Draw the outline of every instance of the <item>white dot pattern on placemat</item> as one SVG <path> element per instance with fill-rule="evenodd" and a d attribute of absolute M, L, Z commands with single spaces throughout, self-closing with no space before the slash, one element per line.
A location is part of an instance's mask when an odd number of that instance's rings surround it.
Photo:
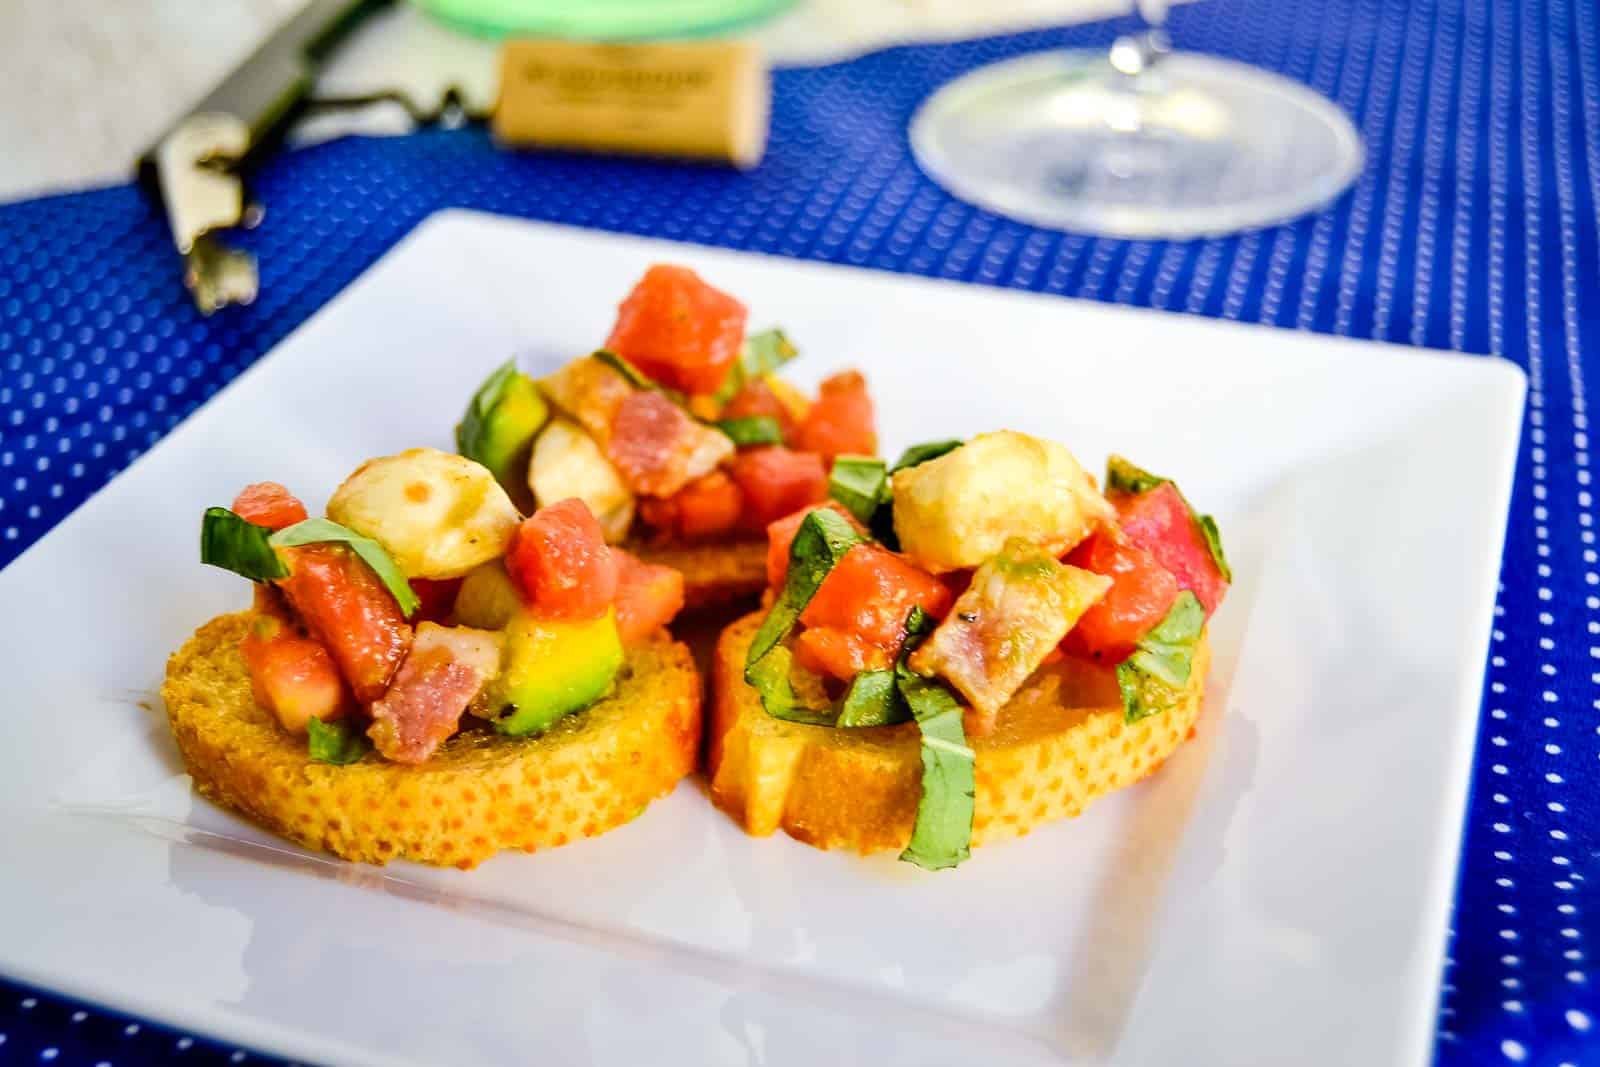
<path fill-rule="evenodd" d="M 131 190 L 115 189 L 0 208 L 0 565 L 14 557 L 331 297 L 435 207 L 455 205 L 777 254 L 1500 355 L 1526 368 L 1531 386 L 1491 646 L 1477 768 L 1440 1004 L 1439 1064 L 1588 1062 L 1600 1057 L 1589 959 L 1600 814 L 1600 570 L 1588 421 L 1588 359 L 1600 342 L 1600 6 L 1583 0 L 1442 0 L 1421 5 L 1374 0 L 1215 0 L 1173 12 L 1174 35 L 1186 46 L 1280 69 L 1334 100 L 1354 116 L 1370 159 L 1356 187 L 1329 210 L 1281 228 L 1192 242 L 1120 242 L 1034 229 L 955 202 L 923 178 L 905 148 L 904 121 L 933 87 L 978 64 L 1063 42 L 1105 44 L 1117 27 L 1104 25 L 882 53 L 832 67 L 778 73 L 769 163 L 745 176 L 638 161 L 496 154 L 482 132 L 428 133 L 401 141 L 335 141 L 268 164 L 256 180 L 270 219 L 241 241 L 262 259 L 264 286 L 256 306 L 201 320 L 174 281 L 167 233 Z M 0 1042 L 11 1055 L 72 1057 L 93 1038 L 108 1064 L 232 1062 L 233 1049 L 0 984 Z"/>

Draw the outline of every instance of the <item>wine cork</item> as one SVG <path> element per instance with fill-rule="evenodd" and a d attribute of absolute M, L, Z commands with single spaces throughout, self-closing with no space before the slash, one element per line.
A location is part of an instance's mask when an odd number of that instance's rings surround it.
<path fill-rule="evenodd" d="M 771 87 L 765 60 L 754 44 L 732 41 L 620 44 L 541 40 L 508 40 L 502 48 L 499 92 L 491 127 L 497 141 L 504 144 L 657 155 L 726 162 L 745 169 L 759 163 L 766 144 Z"/>

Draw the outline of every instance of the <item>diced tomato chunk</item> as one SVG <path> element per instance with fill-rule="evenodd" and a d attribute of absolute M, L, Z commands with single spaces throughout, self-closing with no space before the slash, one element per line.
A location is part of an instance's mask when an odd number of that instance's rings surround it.
<path fill-rule="evenodd" d="M 727 473 L 719 469 L 690 483 L 669 498 L 642 498 L 639 502 L 639 514 L 644 523 L 667 538 L 680 541 L 710 541 L 725 537 L 739 526 L 744 504 L 743 494 Z"/>
<path fill-rule="evenodd" d="M 462 578 L 448 579 L 433 579 L 411 578 L 409 584 L 418 597 L 420 605 L 413 617 L 415 621 L 442 622 L 453 610 L 455 599 L 462 582 Z"/>
<path fill-rule="evenodd" d="M 238 646 L 247 666 L 256 703 L 276 716 L 287 731 L 304 735 L 310 718 L 328 721 L 346 714 L 352 707 L 351 697 L 327 648 L 300 631 L 281 603 L 280 595 L 266 587 L 258 587 L 256 614 Z"/>
<path fill-rule="evenodd" d="M 836 629 L 854 635 L 882 650 L 891 659 L 897 654 L 904 637 L 905 622 L 914 605 L 937 618 L 943 618 L 953 602 L 948 588 L 938 579 L 876 544 L 861 544 L 849 550 L 832 569 L 801 614 L 800 621 L 807 627 Z"/>
<path fill-rule="evenodd" d="M 884 669 L 891 665 L 892 659 L 887 651 L 858 634 L 829 627 L 804 629 L 795 641 L 794 653 L 797 664 L 810 671 L 828 675 L 843 681 L 850 681 L 861 671 Z"/>
<path fill-rule="evenodd" d="M 277 583 L 312 635 L 328 649 L 358 701 L 366 704 L 381 697 L 411 644 L 412 632 L 397 602 L 370 568 L 345 546 L 336 544 L 315 544 L 284 550 L 291 574 Z"/>
<path fill-rule="evenodd" d="M 646 563 L 622 549 L 612 548 L 612 553 L 618 568 L 618 584 L 615 602 L 617 627 L 624 646 L 636 643 L 670 622 L 684 605 L 684 580 L 681 573 L 670 567 Z"/>
<path fill-rule="evenodd" d="M 1137 495 L 1124 495 L 1111 500 L 1119 514 L 1121 528 L 1131 543 L 1149 553 L 1176 578 L 1179 588 L 1193 591 L 1209 617 L 1226 593 L 1228 587 L 1189 508 L 1175 485 L 1169 482 Z"/>
<path fill-rule="evenodd" d="M 792 435 L 792 445 L 797 449 L 821 454 L 828 463 L 841 454 L 875 455 L 877 448 L 874 407 L 863 376 L 858 371 L 846 371 L 832 376 L 822 382 L 818 398 Z"/>
<path fill-rule="evenodd" d="M 284 486 L 275 482 L 259 482 L 246 486 L 235 499 L 231 510 L 247 521 L 275 531 L 305 520 L 309 516 L 304 504 Z"/>
<path fill-rule="evenodd" d="M 733 459 L 731 474 L 744 496 L 745 506 L 744 523 L 749 530 L 757 531 L 803 507 L 826 500 L 828 476 L 821 457 L 813 453 L 796 452 L 780 446 L 771 446 L 740 451 Z"/>
<path fill-rule="evenodd" d="M 818 507 L 825 507 L 846 518 L 859 533 L 866 534 L 866 528 L 841 505 L 834 501 L 830 500 L 815 506 L 807 506 L 769 524 L 767 528 L 768 543 L 767 570 L 769 585 L 776 589 L 781 588 L 785 580 L 793 541 L 805 516 Z"/>
<path fill-rule="evenodd" d="M 740 351 L 744 336 L 747 309 L 738 300 L 704 282 L 694 271 L 684 267 L 658 264 L 650 267 L 619 307 L 618 318 L 605 345 L 660 384 L 691 394 L 714 392 L 722 383 Z"/>
<path fill-rule="evenodd" d="M 755 378 L 745 382 L 724 408 L 719 417 L 725 419 L 734 419 L 766 416 L 777 420 L 785 440 L 789 439 L 794 430 L 794 420 L 787 405 L 781 400 L 765 379 Z"/>
<path fill-rule="evenodd" d="M 506 560 L 508 571 L 536 612 L 549 618 L 590 619 L 600 616 L 612 605 L 617 587 L 617 566 L 597 521 L 582 501 L 573 497 L 541 508 L 523 521 L 516 534 Z"/>
<path fill-rule="evenodd" d="M 1069 651 L 1111 664 L 1119 663 L 1133 652 L 1136 642 L 1163 620 L 1180 591 L 1177 579 L 1149 553 L 1127 542 L 1116 532 L 1103 529 L 1091 535 L 1066 557 L 1066 563 L 1112 578 L 1110 589 L 1080 617 L 1062 645 Z"/>

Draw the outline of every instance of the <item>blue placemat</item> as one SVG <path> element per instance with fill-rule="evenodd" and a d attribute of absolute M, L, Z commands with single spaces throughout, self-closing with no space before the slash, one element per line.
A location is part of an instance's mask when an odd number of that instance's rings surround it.
<path fill-rule="evenodd" d="M 1363 180 L 1331 210 L 1295 224 L 1223 240 L 1176 243 L 1095 240 L 1017 225 L 954 201 L 924 179 L 910 160 L 903 131 L 914 108 L 935 86 L 981 63 L 1060 43 L 1106 44 L 1113 26 L 885 52 L 844 65 L 778 74 L 770 154 L 751 175 L 650 163 L 497 153 L 476 130 L 334 143 L 283 157 L 259 177 L 268 220 L 247 242 L 261 258 L 263 294 L 256 306 L 200 319 L 180 289 L 163 227 L 131 188 L 117 188 L 0 208 L 0 565 L 9 560 L 341 289 L 433 209 L 461 205 L 582 225 L 1508 357 L 1530 372 L 1530 407 L 1515 491 L 1437 1047 L 1442 1065 L 1600 1061 L 1600 971 L 1593 968 L 1600 894 L 1600 572 L 1595 539 L 1586 379 L 1600 370 L 1600 12 L 1591 0 L 1303 0 L 1213 0 L 1176 11 L 1173 30 L 1183 45 L 1279 69 L 1337 100 L 1356 117 L 1371 155 Z M 120 1065 L 232 1062 L 235 1050 L 0 982 L 0 1062 Z"/>

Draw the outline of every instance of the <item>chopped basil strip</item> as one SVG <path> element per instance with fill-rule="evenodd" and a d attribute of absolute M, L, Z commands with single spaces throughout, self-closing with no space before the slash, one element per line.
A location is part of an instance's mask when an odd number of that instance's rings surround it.
<path fill-rule="evenodd" d="M 775 417 L 764 415 L 720 420 L 714 425 L 739 448 L 775 444 L 781 444 L 783 440 L 781 425 Z"/>
<path fill-rule="evenodd" d="M 792 653 L 787 646 L 780 644 L 747 669 L 746 680 L 757 690 L 766 713 L 781 720 L 812 725 L 831 726 L 835 724 L 836 715 L 830 706 L 813 707 L 801 700 L 794 690 L 791 678 L 793 668 Z"/>
<path fill-rule="evenodd" d="M 860 728 L 890 725 L 905 720 L 908 715 L 898 695 L 895 671 L 887 669 L 860 672 L 851 683 L 843 698 L 835 725 L 842 728 Z"/>
<path fill-rule="evenodd" d="M 834 460 L 828 486 L 829 496 L 843 506 L 864 525 L 871 525 L 878 508 L 888 501 L 889 487 L 885 462 L 877 458 L 854 455 L 840 455 Z"/>
<path fill-rule="evenodd" d="M 891 474 L 907 468 L 913 467 L 946 454 L 960 447 L 965 442 L 960 439 L 949 439 L 914 445 L 908 448 L 890 469 Z"/>
<path fill-rule="evenodd" d="M 1171 482 L 1171 479 L 1154 474 L 1135 465 L 1122 456 L 1113 455 L 1108 458 L 1105 489 L 1107 493 L 1122 493 L 1137 495 Z M 1179 488 L 1179 495 L 1206 543 L 1210 555 L 1224 581 L 1233 582 L 1231 568 L 1226 559 L 1219 528 L 1212 516 L 1197 513 Z"/>
<path fill-rule="evenodd" d="M 268 528 L 251 523 L 225 507 L 211 507 L 204 514 L 201 533 L 201 561 L 233 572 L 254 581 L 265 581 L 288 576 L 290 571 L 272 547 L 272 533 Z"/>
<path fill-rule="evenodd" d="M 1197 515 L 1197 521 L 1211 556 L 1225 582 L 1231 583 L 1233 579 L 1231 568 L 1226 558 L 1218 525 L 1211 515 Z"/>
<path fill-rule="evenodd" d="M 348 545 L 362 561 L 368 565 L 395 599 L 406 617 L 413 615 L 421 603 L 402 572 L 384 548 L 376 541 L 358 534 L 339 524 L 325 518 L 310 518 L 271 534 L 271 544 L 278 547 L 292 547 L 318 543 L 342 543 Z"/>
<path fill-rule="evenodd" d="M 483 453 L 490 414 L 498 403 L 506 387 L 518 373 L 514 360 L 508 360 L 489 375 L 474 394 L 461 421 L 455 428 L 455 434 L 458 453 L 476 462 Z"/>
<path fill-rule="evenodd" d="M 1137 642 L 1135 652 L 1117 668 L 1117 679 L 1125 710 L 1125 721 L 1131 723 L 1169 709 L 1180 701 L 1191 674 L 1194 648 L 1204 627 L 1205 617 L 1203 607 L 1191 591 L 1183 590 L 1178 596 L 1169 612 L 1158 625 Z"/>
<path fill-rule="evenodd" d="M 899 688 L 921 732 L 922 791 L 910 840 L 900 859 L 930 870 L 952 868 L 969 858 L 975 795 L 975 756 L 965 739 L 962 706 L 941 682 L 911 674 L 900 677 Z"/>
<path fill-rule="evenodd" d="M 592 353 L 596 359 L 616 370 L 633 386 L 640 389 L 655 391 L 661 387 L 623 357 L 607 349 L 601 349 Z"/>
<path fill-rule="evenodd" d="M 775 372 L 785 364 L 798 356 L 798 350 L 781 329 L 774 328 L 746 336 L 738 365 L 745 379 L 752 378 Z"/>
<path fill-rule="evenodd" d="M 308 733 L 308 754 L 313 761 L 342 766 L 358 762 L 372 747 L 366 736 L 340 722 L 326 723 L 314 717 L 307 721 Z"/>
<path fill-rule="evenodd" d="M 759 629 L 750 647 L 746 662 L 746 679 L 750 679 L 750 670 L 758 661 L 789 635 L 802 612 L 833 567 L 852 548 L 866 541 L 843 517 L 825 507 L 811 511 L 800 524 L 790 550 L 790 559 L 784 589 Z"/>
<path fill-rule="evenodd" d="M 739 359 L 734 362 L 721 385 L 713 395 L 719 406 L 726 405 L 738 392 L 747 381 L 774 372 L 798 355 L 798 351 L 781 329 L 771 329 L 746 336 Z"/>
<path fill-rule="evenodd" d="M 922 680 L 905 666 L 907 658 L 937 624 L 937 620 L 922 610 L 920 606 L 913 606 L 906 620 L 904 638 L 898 658 L 892 670 L 864 672 L 858 675 L 845 695 L 836 726 L 851 728 L 891 725 L 907 721 L 913 716 L 899 688 L 906 682 Z"/>

